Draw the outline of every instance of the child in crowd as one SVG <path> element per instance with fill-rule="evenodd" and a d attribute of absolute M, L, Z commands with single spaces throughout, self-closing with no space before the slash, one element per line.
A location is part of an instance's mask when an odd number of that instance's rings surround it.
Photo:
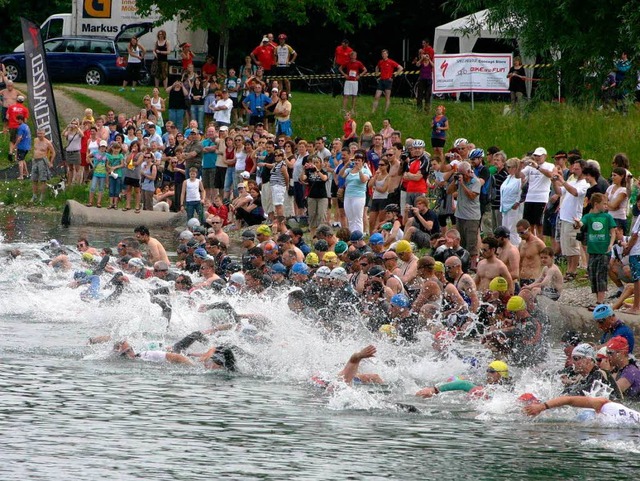
<path fill-rule="evenodd" d="M 229 211 L 228 206 L 224 205 L 222 197 L 219 195 L 215 195 L 213 199 L 213 203 L 209 205 L 207 209 L 207 213 L 215 216 L 219 216 L 222 220 L 223 226 L 229 225 L 228 214 L 229 216 Z"/>
<path fill-rule="evenodd" d="M 122 173 L 122 167 L 124 167 L 124 155 L 122 152 L 122 145 L 118 142 L 113 142 L 110 147 L 107 154 L 107 172 L 109 176 L 109 192 L 110 202 L 109 209 L 116 209 L 122 189 L 123 178 Z"/>
<path fill-rule="evenodd" d="M 552 300 L 557 301 L 560 297 L 563 285 L 563 277 L 562 273 L 558 267 L 554 262 L 554 250 L 550 247 L 545 247 L 540 253 L 540 258 L 543 268 L 540 277 L 533 283 L 523 288 L 531 291 L 532 298 L 542 295 Z"/>
<path fill-rule="evenodd" d="M 94 194 L 97 190 L 97 202 L 96 207 L 100 208 L 102 199 L 103 192 L 105 187 L 107 171 L 106 167 L 107 161 L 107 143 L 104 139 L 99 142 L 99 149 L 96 151 L 92 151 L 89 153 L 88 160 L 89 164 L 93 170 L 93 175 L 90 190 L 89 203 L 88 201 L 87 207 L 93 207 Z"/>
<path fill-rule="evenodd" d="M 82 123 L 86 122 L 90 122 L 92 126 L 95 122 L 95 120 L 93 114 L 93 110 L 90 108 L 86 108 L 84 112 L 84 116 L 82 120 Z"/>

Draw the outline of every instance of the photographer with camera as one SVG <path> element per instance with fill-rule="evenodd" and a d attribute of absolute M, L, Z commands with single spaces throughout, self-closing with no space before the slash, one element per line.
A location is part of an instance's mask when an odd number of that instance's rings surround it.
<path fill-rule="evenodd" d="M 416 198 L 427 195 L 427 180 L 430 170 L 430 157 L 425 151 L 425 141 L 416 138 L 408 148 L 409 156 L 403 176 L 403 181 L 406 192 L 406 204 L 404 214 L 405 225 L 410 213 L 410 208 L 415 206 Z"/>
<path fill-rule="evenodd" d="M 249 125 L 255 126 L 255 125 L 264 121 L 266 112 L 266 107 L 272 104 L 271 98 L 265 94 L 264 95 L 262 84 L 257 83 L 253 86 L 253 90 L 245 98 L 242 104 L 245 110 L 249 115 Z"/>
<path fill-rule="evenodd" d="M 165 89 L 169 95 L 168 104 L 168 111 L 169 119 L 176 127 L 179 132 L 183 132 L 185 112 L 187 109 L 187 104 L 186 99 L 189 93 L 187 89 L 181 81 L 177 80 L 169 87 Z"/>

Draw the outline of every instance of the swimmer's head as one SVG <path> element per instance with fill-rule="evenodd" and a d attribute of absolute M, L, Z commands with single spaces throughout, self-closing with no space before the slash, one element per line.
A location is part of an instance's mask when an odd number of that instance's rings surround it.
<path fill-rule="evenodd" d="M 495 360 L 489 364 L 487 371 L 488 374 L 492 374 L 497 373 L 499 374 L 501 378 L 509 378 L 509 372 L 508 365 L 504 362 L 499 360 Z"/>
<path fill-rule="evenodd" d="M 235 357 L 230 347 L 224 346 L 217 346 L 215 351 L 213 355 L 208 359 L 204 363 L 206 368 L 211 369 L 226 369 L 230 371 L 235 371 L 236 369 Z"/>
<path fill-rule="evenodd" d="M 526 405 L 534 404 L 538 404 L 541 402 L 540 401 L 534 394 L 530 393 L 525 393 L 521 395 L 520 395 L 517 400 L 522 403 Z"/>
<path fill-rule="evenodd" d="M 505 278 L 499 276 L 492 279 L 489 285 L 489 290 L 493 291 L 502 292 L 506 292 L 508 289 L 508 284 Z"/>

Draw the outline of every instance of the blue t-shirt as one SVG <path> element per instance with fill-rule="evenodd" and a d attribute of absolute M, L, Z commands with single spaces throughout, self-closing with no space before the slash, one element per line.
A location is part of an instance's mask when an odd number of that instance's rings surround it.
<path fill-rule="evenodd" d="M 351 174 L 351 168 L 348 168 L 347 171 L 348 172 L 345 178 L 345 197 L 354 198 L 362 198 L 366 197 L 367 182 L 361 182 L 360 177 L 360 173 Z M 370 178 L 371 177 L 371 173 L 367 166 L 363 166 L 361 172 Z"/>
<path fill-rule="evenodd" d="M 216 164 L 217 160 L 217 152 L 204 152 L 202 162 L 202 168 L 214 168 Z M 215 141 L 207 138 L 202 141 L 202 146 L 206 148 L 217 145 Z"/>
<path fill-rule="evenodd" d="M 634 339 L 634 335 L 632 329 L 621 321 L 619 319 L 614 326 L 613 332 L 607 332 L 602 335 L 600 342 L 600 344 L 604 344 L 612 338 L 617 336 L 621 336 L 625 338 L 629 345 L 629 353 L 633 352 L 635 343 Z"/>
<path fill-rule="evenodd" d="M 448 120 L 446 116 L 442 116 L 436 123 L 436 118 L 434 115 L 433 120 L 434 124 L 433 124 L 431 137 L 437 139 L 446 139 L 446 131 L 444 130 L 437 131 L 436 129 L 445 127 Z"/>
<path fill-rule="evenodd" d="M 366 155 L 368 160 L 375 170 L 377 170 L 379 166 L 379 163 L 381 159 L 380 157 L 375 151 L 373 148 L 369 149 Z M 383 156 L 384 154 L 384 148 L 383 150 Z"/>
<path fill-rule="evenodd" d="M 263 93 L 257 94 L 254 92 L 252 92 L 245 97 L 244 102 L 249 108 L 252 116 L 264 117 L 265 113 L 265 107 L 271 103 L 271 98 Z"/>
<path fill-rule="evenodd" d="M 31 149 L 31 137 L 30 130 L 27 124 L 23 123 L 18 127 L 17 132 L 17 136 L 21 137 L 21 141 L 17 144 L 16 149 L 27 151 Z"/>

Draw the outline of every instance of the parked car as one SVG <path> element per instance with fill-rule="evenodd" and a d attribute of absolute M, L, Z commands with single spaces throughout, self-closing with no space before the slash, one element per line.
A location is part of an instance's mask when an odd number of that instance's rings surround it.
<path fill-rule="evenodd" d="M 54 81 L 83 80 L 90 85 L 121 82 L 125 77 L 126 68 L 127 46 L 133 36 L 141 37 L 152 29 L 153 24 L 147 22 L 124 26 L 118 35 L 112 39 L 98 36 L 68 36 L 49 39 L 43 43 L 46 54 L 47 63 L 50 79 Z M 24 52 L 15 52 L 0 56 L 0 60 L 5 66 L 7 77 L 14 81 L 24 81 L 26 68 Z M 149 83 L 151 77 L 145 66 L 140 72 L 140 83 L 144 85 Z"/>

